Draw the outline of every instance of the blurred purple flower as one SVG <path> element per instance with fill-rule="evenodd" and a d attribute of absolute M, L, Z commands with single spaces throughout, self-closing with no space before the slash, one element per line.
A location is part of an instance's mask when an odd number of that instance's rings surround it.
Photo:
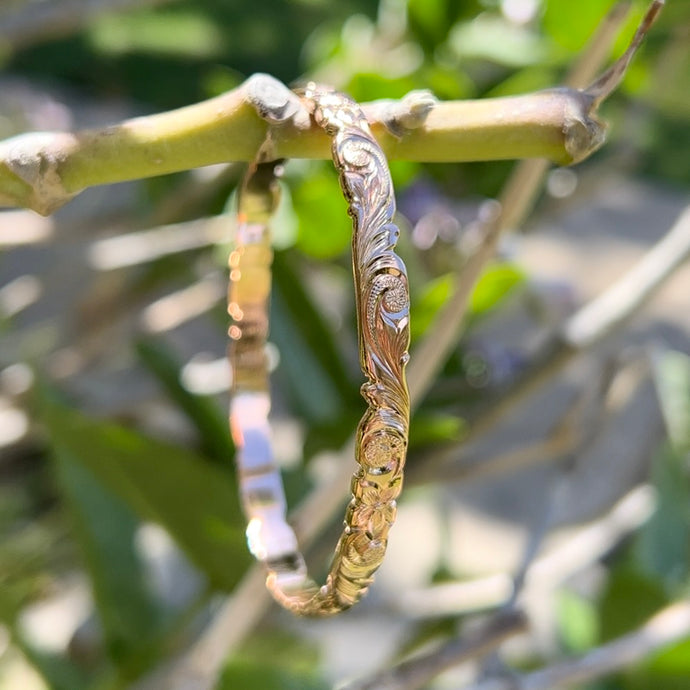
<path fill-rule="evenodd" d="M 445 195 L 433 181 L 427 178 L 420 178 L 411 184 L 399 197 L 398 205 L 401 212 L 408 220 L 413 227 L 412 234 L 412 242 L 421 250 L 430 249 L 438 239 L 448 244 L 456 245 L 460 242 L 463 232 L 477 220 L 485 200 L 474 200 L 459 202 Z"/>

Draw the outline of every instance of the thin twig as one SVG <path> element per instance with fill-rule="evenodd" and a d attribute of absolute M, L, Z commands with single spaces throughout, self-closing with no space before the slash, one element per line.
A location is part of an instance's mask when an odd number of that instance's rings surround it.
<path fill-rule="evenodd" d="M 684 209 L 666 235 L 636 264 L 614 284 L 568 319 L 554 336 L 544 345 L 531 366 L 527 367 L 508 388 L 499 391 L 488 399 L 482 412 L 472 424 L 464 441 L 475 439 L 488 431 L 518 405 L 561 371 L 579 355 L 618 330 L 645 305 L 690 256 L 690 206 Z M 457 454 L 457 449 L 451 447 L 425 463 L 423 473 L 437 472 L 450 456 Z M 415 470 L 411 467 L 407 477 L 413 482 Z"/>
<path fill-rule="evenodd" d="M 606 394 L 613 380 L 613 371 L 603 372 L 590 377 L 562 420 L 563 425 L 576 425 L 575 418 L 579 419 L 579 434 L 571 452 L 561 457 L 558 467 L 558 472 L 547 477 L 548 484 L 541 496 L 534 499 L 542 501 L 541 509 L 528 532 L 521 560 L 513 576 L 513 591 L 506 605 L 510 607 L 514 605 L 520 595 L 525 584 L 528 572 L 553 524 L 558 509 L 562 503 L 572 475 L 585 450 L 593 438 L 593 427 L 604 429 L 604 416 L 593 411 L 602 409 Z M 586 427 L 590 433 L 584 432 Z"/>
<path fill-rule="evenodd" d="M 637 630 L 598 647 L 580 657 L 564 661 L 543 669 L 508 679 L 491 679 L 474 685 L 465 690 L 551 690 L 572 687 L 607 675 L 641 661 L 670 645 L 690 637 L 690 602 L 681 601 L 663 609 Z"/>
<path fill-rule="evenodd" d="M 92 268 L 102 271 L 112 270 L 150 262 L 170 255 L 217 244 L 227 239 L 234 217 L 227 215 L 214 216 L 117 235 L 94 241 L 87 249 L 87 261 Z"/>
<path fill-rule="evenodd" d="M 603 408 L 599 405 L 593 405 L 586 410 L 586 418 L 582 418 L 582 408 L 585 398 L 579 396 L 546 437 L 486 458 L 480 458 L 462 455 L 444 463 L 441 473 L 447 483 L 460 482 L 467 483 L 481 481 L 516 472 L 537 465 L 560 460 L 567 454 L 580 454 L 584 448 L 597 440 L 612 417 L 618 414 L 633 398 L 648 375 L 648 366 L 643 366 L 637 361 L 618 372 L 606 397 Z M 448 459 L 450 452 L 447 448 L 437 455 L 425 455 L 424 462 L 416 464 L 414 471 L 408 473 L 407 486 L 413 486 L 438 481 L 439 471 L 438 458 Z M 623 381 L 624 394 L 620 393 L 620 381 Z M 458 454 L 459 448 L 455 445 L 453 452 Z"/>
<path fill-rule="evenodd" d="M 491 652 L 507 639 L 525 631 L 527 627 L 527 619 L 523 612 L 512 610 L 494 616 L 479 628 L 450 641 L 430 652 L 405 661 L 391 668 L 372 675 L 365 679 L 348 684 L 341 690 L 413 690 L 424 687 L 432 679 L 445 670 L 466 662 L 479 659 Z"/>
<path fill-rule="evenodd" d="M 253 567 L 234 591 L 233 595 L 222 604 L 214 619 L 214 623 L 204 635 L 203 644 L 196 644 L 186 659 L 183 668 L 184 676 L 178 676 L 178 668 L 174 683 L 164 687 L 182 690 L 204 690 L 213 687 L 217 673 L 227 656 L 227 650 L 236 648 L 243 640 L 246 634 L 246 630 L 254 628 L 260 621 L 268 607 L 270 599 L 266 597 L 265 574 L 263 568 Z M 186 683 L 180 683 L 183 677 Z"/>
<path fill-rule="evenodd" d="M 656 290 L 661 283 L 690 257 L 690 207 L 686 207 L 668 234 L 646 254 L 639 262 L 611 287 L 581 310 L 565 324 L 562 335 L 563 339 L 570 344 L 579 348 L 583 348 L 604 337 L 629 318 Z"/>
<path fill-rule="evenodd" d="M 413 361 L 419 362 L 418 366 L 409 368 L 408 381 L 409 390 L 421 399 L 425 396 L 447 358 L 460 337 L 471 293 L 486 264 L 493 255 L 502 234 L 521 225 L 534 203 L 550 164 L 548 160 L 542 159 L 524 160 L 516 165 L 499 197 L 499 210 L 482 225 L 483 236 L 480 246 L 468 260 L 457 279 L 451 296 L 431 326 L 428 336 L 413 352 Z M 629 3 L 625 2 L 614 6 L 583 52 L 583 56 L 576 64 L 566 78 L 566 83 L 576 87 L 589 82 L 600 68 L 629 10 Z"/>
<path fill-rule="evenodd" d="M 634 56 L 648 32 L 656 20 L 666 0 L 654 0 L 649 8 L 624 54 L 602 75 L 585 90 L 593 99 L 595 104 L 599 104 L 611 94 L 620 84 Z"/>
<path fill-rule="evenodd" d="M 601 559 L 624 538 L 644 524 L 655 510 L 655 500 L 653 490 L 646 484 L 633 489 L 616 503 L 605 515 L 586 525 L 573 530 L 566 539 L 531 564 L 526 576 L 522 598 L 527 599 L 534 594 L 541 599 L 567 579 Z M 502 605 L 509 597 L 513 589 L 513 579 L 508 573 L 502 572 L 483 577 L 456 583 L 450 582 L 405 592 L 393 602 L 397 611 L 409 618 L 437 618 L 441 616 L 456 616 Z"/>
<path fill-rule="evenodd" d="M 598 432 L 602 431 L 609 416 L 603 413 L 613 384 L 617 366 L 615 362 L 609 362 L 597 376 L 590 377 L 581 393 L 571 405 L 558 427 L 578 426 L 574 435 L 576 439 L 570 452 L 560 458 L 559 472 L 549 480 L 550 485 L 542 494 L 542 508 L 528 533 L 521 560 L 512 577 L 511 593 L 503 607 L 509 609 L 514 607 L 525 589 L 528 579 L 537 569 L 533 566 L 544 541 L 552 527 L 559 508 L 566 498 L 571 477 L 586 449 L 594 440 Z M 490 656 L 486 663 L 492 662 Z"/>

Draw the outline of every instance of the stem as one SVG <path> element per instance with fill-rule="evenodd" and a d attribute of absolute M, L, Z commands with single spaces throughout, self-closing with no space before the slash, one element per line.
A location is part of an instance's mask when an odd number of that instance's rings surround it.
<path fill-rule="evenodd" d="M 160 175 L 223 162 L 252 160 L 269 137 L 275 158 L 329 158 L 330 140 L 306 115 L 304 107 L 298 116 L 274 119 L 266 118 L 252 90 L 257 78 L 251 78 L 241 86 L 216 98 L 172 111 L 129 120 L 114 126 L 73 133 L 29 133 L 0 142 L 0 205 L 25 207 L 48 215 L 87 187 Z M 437 103 L 418 126 L 401 130 L 390 125 L 375 102 L 364 106 L 374 133 L 388 158 L 430 162 L 453 162 L 525 158 L 547 159 L 560 165 L 583 161 L 604 143 L 606 126 L 597 118 L 596 108 L 617 86 L 641 41 L 659 12 L 663 0 L 654 1 L 626 53 L 588 89 L 560 88 L 516 97 Z M 603 53 L 602 45 L 609 41 L 621 10 L 617 9 L 597 35 L 571 79 L 584 82 Z M 523 204 L 527 209 L 537 189 L 533 182 Z M 404 101 L 388 105 L 399 115 L 404 109 Z M 277 88 L 268 95 L 284 98 Z M 546 166 L 540 162 L 536 170 L 542 174 Z"/>
<path fill-rule="evenodd" d="M 517 164 L 507 181 L 499 197 L 500 210 L 483 225 L 484 236 L 478 249 L 468 260 L 456 282 L 452 295 L 437 317 L 429 330 L 428 336 L 413 353 L 413 361 L 417 364 L 408 371 L 408 384 L 412 395 L 420 400 L 425 396 L 450 353 L 462 334 L 464 319 L 472 291 L 485 266 L 492 256 L 504 231 L 518 227 L 528 215 L 541 188 L 542 182 L 549 168 L 549 161 L 545 157 L 535 160 L 524 160 Z M 629 9 L 629 2 L 620 2 L 611 10 L 566 78 L 566 83 L 576 86 L 589 82 L 600 68 Z M 640 28 L 636 34 L 631 47 L 613 66 L 626 65 L 618 72 L 622 75 L 639 43 Z M 646 16 L 642 23 L 646 31 L 651 25 Z M 598 129 L 598 136 L 603 136 L 603 129 Z M 578 92 L 584 97 L 588 92 Z"/>
<path fill-rule="evenodd" d="M 427 654 L 423 654 L 365 679 L 346 685 L 342 690 L 415 690 L 426 686 L 428 682 L 445 670 L 466 662 L 484 657 L 507 639 L 525 631 L 527 627 L 527 618 L 521 611 L 511 610 L 493 617 L 480 628 L 460 639 L 453 639 Z"/>
<path fill-rule="evenodd" d="M 164 113 L 132 119 L 110 127 L 71 133 L 29 133 L 0 142 L 0 205 L 27 207 L 45 215 L 52 212 L 87 187 L 155 176 L 223 162 L 252 160 L 267 137 L 268 126 L 248 101 L 244 85 L 211 100 Z M 583 92 L 571 89 L 556 89 L 517 97 L 438 103 L 429 113 L 424 124 L 397 138 L 380 119 L 371 121 L 372 129 L 388 158 L 434 162 L 467 161 L 543 157 L 564 165 L 584 159 L 603 143 L 604 127 L 590 111 L 591 99 Z M 310 121 L 297 123 L 293 120 L 270 129 L 276 158 L 329 158 L 331 141 Z M 377 113 L 379 109 L 371 106 L 368 112 Z"/>
<path fill-rule="evenodd" d="M 584 306 L 567 320 L 534 358 L 534 364 L 525 369 L 509 388 L 498 391 L 487 400 L 482 412 L 472 424 L 463 441 L 463 445 L 484 434 L 534 392 L 550 381 L 578 356 L 619 329 L 642 308 L 690 257 L 690 207 L 686 207 L 663 238 L 625 274 L 600 295 Z M 422 476 L 443 473 L 447 460 L 457 455 L 458 449 L 453 447 L 425 459 Z M 413 465 L 408 472 L 408 481 L 413 484 L 416 480 Z"/>
<path fill-rule="evenodd" d="M 472 686 L 467 690 L 549 690 L 572 687 L 603 676 L 641 661 L 653 653 L 690 636 L 690 603 L 683 601 L 663 609 L 637 630 L 598 647 L 578 658 L 568 660 L 540 670 L 529 673 L 517 678 L 488 680 Z"/>
<path fill-rule="evenodd" d="M 449 461 L 451 454 L 447 447 L 434 454 L 425 454 L 423 462 L 413 463 L 406 479 L 407 487 L 437 482 L 441 467 L 445 483 L 462 482 L 466 485 L 471 482 L 480 482 L 515 473 L 526 468 L 559 461 L 566 455 L 576 456 L 598 439 L 611 419 L 620 413 L 636 395 L 648 374 L 647 367 L 635 362 L 616 374 L 615 382 L 622 379 L 624 394 L 616 387 L 611 395 L 608 391 L 606 399 L 593 405 L 585 411 L 580 409 L 583 401 L 582 395 L 577 398 L 562 418 L 545 438 L 487 456 L 463 454 L 456 444 L 453 449 L 454 458 Z"/>
<path fill-rule="evenodd" d="M 690 207 L 686 207 L 666 236 L 660 241 L 630 270 L 599 297 L 595 299 L 568 321 L 563 330 L 563 337 L 565 341 L 583 348 L 607 335 L 625 321 L 646 302 L 662 283 L 690 257 Z"/>
<path fill-rule="evenodd" d="M 656 20 L 666 0 L 654 0 L 648 9 L 627 49 L 621 57 L 593 83 L 585 90 L 593 97 L 595 107 L 608 97 L 620 84 L 635 54 L 649 30 Z"/>
<path fill-rule="evenodd" d="M 569 531 L 568 537 L 532 562 L 526 575 L 524 599 L 544 601 L 566 581 L 599 561 L 617 545 L 641 527 L 652 515 L 656 506 L 654 491 L 649 485 L 640 485 L 630 491 L 606 513 L 592 522 Z M 409 619 L 436 619 L 440 617 L 456 617 L 500 606 L 509 598 L 514 587 L 513 579 L 508 572 L 497 572 L 488 575 L 456 582 L 448 582 L 405 591 L 391 603 L 395 611 Z"/>

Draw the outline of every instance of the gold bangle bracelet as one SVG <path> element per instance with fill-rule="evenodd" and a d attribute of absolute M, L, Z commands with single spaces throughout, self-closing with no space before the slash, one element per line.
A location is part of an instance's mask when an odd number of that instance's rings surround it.
<path fill-rule="evenodd" d="M 250 551 L 267 566 L 267 588 L 283 607 L 299 615 L 332 615 L 353 606 L 367 590 L 385 554 L 389 530 L 395 519 L 397 498 L 401 490 L 408 438 L 409 398 L 404 374 L 409 343 L 409 297 L 405 265 L 394 250 L 400 232 L 394 222 L 395 204 L 392 182 L 383 152 L 374 139 L 360 107 L 346 95 L 310 84 L 302 93 L 316 123 L 332 137 L 332 155 L 353 222 L 352 254 L 361 367 L 368 381 L 361 388 L 368 407 L 358 427 L 356 449 L 357 468 L 352 479 L 352 497 L 345 516 L 345 524 L 325 584 L 319 587 L 309 576 L 293 530 L 287 523 L 285 498 L 279 473 L 271 452 L 268 418 L 270 403 L 264 346 L 268 328 L 267 308 L 270 289 L 271 250 L 268 223 L 279 196 L 275 175 L 278 162 L 252 164 L 240 192 L 237 244 L 230 258 L 229 312 L 233 320 L 230 330 L 234 388 L 231 406 L 231 426 L 236 446 L 240 489 L 248 524 L 247 533 Z"/>

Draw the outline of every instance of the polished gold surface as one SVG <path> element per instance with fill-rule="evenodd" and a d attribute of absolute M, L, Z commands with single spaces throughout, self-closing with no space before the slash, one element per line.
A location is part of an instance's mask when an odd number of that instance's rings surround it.
<path fill-rule="evenodd" d="M 395 202 L 392 183 L 385 157 L 372 135 L 360 107 L 348 97 L 331 90 L 309 85 L 302 94 L 316 121 L 332 138 L 332 155 L 353 222 L 352 255 L 359 334 L 360 363 L 367 380 L 361 390 L 368 405 L 357 431 L 356 460 L 358 464 L 352 480 L 352 498 L 345 515 L 345 528 L 337 544 L 334 558 L 324 585 L 320 587 L 309 577 L 294 534 L 286 519 L 286 506 L 280 476 L 272 457 L 268 419 L 270 406 L 265 355 L 271 254 L 268 222 L 277 202 L 276 162 L 252 165 L 240 194 L 237 242 L 230 259 L 229 312 L 233 320 L 230 330 L 234 386 L 231 408 L 231 428 L 235 439 L 243 505 L 249 522 L 247 532 L 251 552 L 267 565 L 267 586 L 279 604 L 299 615 L 332 615 L 350 607 L 364 595 L 385 555 L 389 529 L 395 520 L 396 500 L 401 491 L 409 425 L 409 399 L 404 373 L 409 343 L 409 297 L 405 266 L 394 250 L 400 232 L 393 221 Z"/>

